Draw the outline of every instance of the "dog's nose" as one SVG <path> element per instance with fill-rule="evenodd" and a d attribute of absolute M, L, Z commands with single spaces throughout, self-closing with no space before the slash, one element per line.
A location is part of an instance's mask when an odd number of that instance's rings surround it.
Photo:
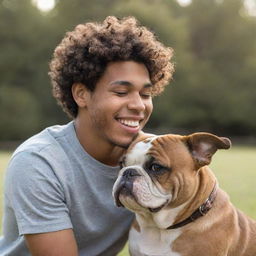
<path fill-rule="evenodd" d="M 129 169 L 126 169 L 122 175 L 123 177 L 128 179 L 136 176 L 140 176 L 140 175 L 137 170 L 132 168 L 127 168 Z"/>

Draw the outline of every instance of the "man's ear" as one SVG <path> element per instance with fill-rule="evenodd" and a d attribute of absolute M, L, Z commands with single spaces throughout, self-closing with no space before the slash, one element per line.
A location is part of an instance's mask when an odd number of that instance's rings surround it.
<path fill-rule="evenodd" d="M 82 108 L 87 106 L 88 101 L 91 95 L 91 91 L 88 90 L 84 84 L 80 83 L 74 83 L 72 86 L 72 95 L 74 99 L 78 106 L 78 107 Z"/>
<path fill-rule="evenodd" d="M 185 137 L 186 142 L 191 153 L 193 158 L 194 158 L 197 168 L 199 168 L 205 165 L 209 165 L 211 161 L 211 159 L 214 153 L 219 149 L 229 149 L 231 146 L 231 141 L 227 138 L 223 137 L 219 137 L 215 135 L 208 133 L 194 133 L 190 135 Z"/>

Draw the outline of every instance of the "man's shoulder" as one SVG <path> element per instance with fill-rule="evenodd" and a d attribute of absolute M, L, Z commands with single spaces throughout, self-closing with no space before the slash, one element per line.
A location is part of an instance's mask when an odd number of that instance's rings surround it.
<path fill-rule="evenodd" d="M 33 136 L 24 142 L 16 149 L 11 158 L 7 167 L 6 173 L 6 177 L 11 180 L 13 176 L 17 177 L 18 176 L 24 179 L 29 178 L 35 177 L 39 174 L 48 175 L 48 177 L 52 177 L 58 174 L 54 172 L 61 170 L 62 172 L 66 171 L 71 164 L 69 159 L 69 155 L 65 148 L 65 144 L 67 144 L 64 139 L 63 143 L 63 137 L 68 136 L 69 132 L 69 126 L 73 124 L 69 122 L 69 124 L 61 126 L 52 126 L 45 129 L 39 133 Z"/>
<path fill-rule="evenodd" d="M 39 155 L 44 156 L 42 155 L 49 154 L 55 154 L 55 155 L 61 152 L 63 152 L 63 146 L 65 146 L 65 143 L 61 143 L 61 141 L 65 136 L 69 136 L 70 130 L 71 130 L 72 122 L 65 125 L 57 125 L 51 126 L 43 130 L 37 134 L 31 137 L 25 141 L 14 151 L 13 156 L 12 158 L 17 156 L 18 155 L 22 154 Z"/>

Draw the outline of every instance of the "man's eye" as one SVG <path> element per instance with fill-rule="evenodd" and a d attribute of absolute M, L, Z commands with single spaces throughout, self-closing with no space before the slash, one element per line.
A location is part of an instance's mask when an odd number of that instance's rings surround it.
<path fill-rule="evenodd" d="M 123 92 L 119 91 L 114 92 L 119 96 L 123 96 L 127 95 L 127 92 L 121 91 Z"/>
<path fill-rule="evenodd" d="M 141 94 L 141 98 L 142 97 L 146 99 L 147 99 L 151 98 L 151 94 Z"/>

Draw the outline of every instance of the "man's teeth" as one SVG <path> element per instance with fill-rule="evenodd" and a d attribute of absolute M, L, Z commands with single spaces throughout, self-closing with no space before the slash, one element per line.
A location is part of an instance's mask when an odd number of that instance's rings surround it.
<path fill-rule="evenodd" d="M 127 126 L 132 127 L 138 127 L 139 125 L 139 121 L 124 120 L 120 119 L 119 118 L 119 122 Z"/>

